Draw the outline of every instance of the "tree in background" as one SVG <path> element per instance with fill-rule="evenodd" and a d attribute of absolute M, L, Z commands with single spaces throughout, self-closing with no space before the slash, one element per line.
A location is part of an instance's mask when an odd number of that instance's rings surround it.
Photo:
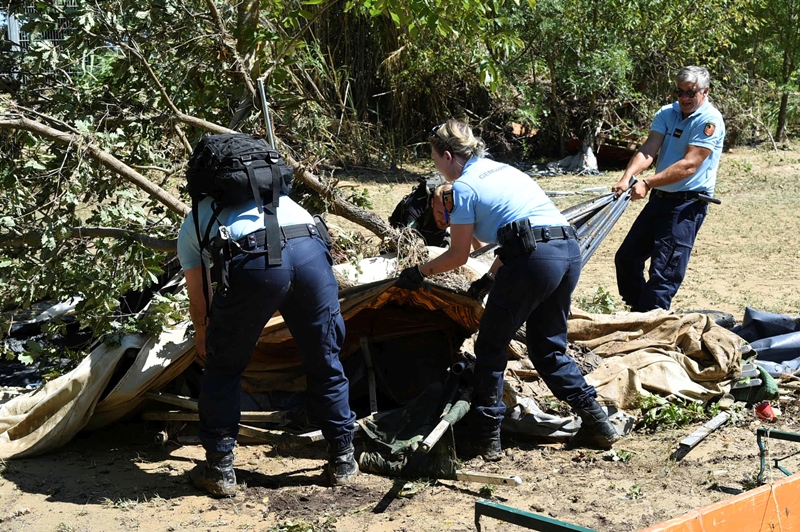
<path fill-rule="evenodd" d="M 686 5 L 664 0 L 538 0 L 530 3 L 507 0 L 348 0 L 267 1 L 167 0 L 138 1 L 62 0 L 46 2 L 10 1 L 32 39 L 28 49 L 1 55 L 14 61 L 16 83 L 0 83 L 0 271 L 0 302 L 4 309 L 24 308 L 39 299 L 82 297 L 78 310 L 81 322 L 99 333 L 160 326 L 158 322 L 137 323 L 120 314 L 119 295 L 146 288 L 165 272 L 179 224 L 187 208 L 183 189 L 184 163 L 193 144 L 205 133 L 229 130 L 264 132 L 257 81 L 265 82 L 279 146 L 296 165 L 299 177 L 332 211 L 356 218 L 378 235 L 385 234 L 385 222 L 340 198 L 326 179 L 339 166 L 360 165 L 389 169 L 416 155 L 427 157 L 426 132 L 449 116 L 470 120 L 497 158 L 561 155 L 569 138 L 646 132 L 654 108 L 667 102 L 677 68 L 689 63 L 704 64 L 712 70 L 715 102 L 724 112 L 732 138 L 761 122 L 762 109 L 773 94 L 758 90 L 769 83 L 788 91 L 796 84 L 796 48 L 776 23 L 795 13 L 796 2 L 761 1 L 759 10 L 775 4 L 774 24 L 753 16 L 753 0 Z M 513 120 L 538 133 L 534 138 L 510 134 Z M 69 27 L 62 42 L 35 38 Z M 173 303 L 162 301 L 165 314 Z"/>
<path fill-rule="evenodd" d="M 787 138 L 787 121 L 791 116 L 796 121 L 800 120 L 800 98 L 795 94 L 800 84 L 800 14 L 800 0 L 759 0 L 756 4 L 755 12 L 760 22 L 762 30 L 758 35 L 756 42 L 758 49 L 760 73 L 767 79 L 774 83 L 780 96 L 780 101 L 777 110 L 768 114 L 775 126 L 775 139 L 784 142 Z M 794 100 L 790 99 L 794 94 Z"/>
<path fill-rule="evenodd" d="M 256 83 L 261 78 L 268 89 L 276 131 L 288 161 L 301 160 L 295 172 L 335 209 L 357 214 L 374 233 L 383 234 L 386 222 L 337 198 L 329 183 L 316 181 L 308 169 L 325 173 L 335 164 L 351 162 L 386 165 L 383 154 L 401 153 L 408 142 L 421 142 L 435 117 L 426 108 L 448 116 L 444 103 L 450 94 L 468 95 L 493 68 L 490 60 L 470 72 L 472 58 L 489 53 L 480 40 L 488 37 L 494 11 L 502 5 L 468 1 L 457 7 L 445 2 L 391 3 L 319 1 L 276 3 L 249 0 L 233 5 L 212 0 L 159 0 L 154 2 L 73 0 L 44 3 L 15 1 L 9 7 L 19 16 L 31 45 L 12 54 L 19 84 L 3 88 L 0 97 L 0 264 L 0 302 L 4 310 L 22 309 L 46 297 L 62 301 L 77 297 L 80 322 L 98 334 L 158 329 L 164 322 L 131 320 L 120 307 L 120 295 L 145 289 L 167 270 L 177 230 L 188 208 L 183 199 L 184 165 L 193 144 L 205 133 L 232 130 L 264 132 Z M 464 53 L 448 56 L 461 62 L 447 64 L 437 56 L 431 61 L 440 78 L 428 77 L 430 94 L 442 94 L 441 100 L 405 96 L 401 81 L 415 69 L 397 68 L 427 54 L 420 41 L 445 50 L 457 39 Z M 420 110 L 419 122 L 409 123 L 397 102 Z M 155 298 L 165 317 L 173 306 L 169 298 Z M 55 30 L 67 30 L 58 42 L 44 38 Z M 389 136 L 398 123 L 412 134 Z"/>

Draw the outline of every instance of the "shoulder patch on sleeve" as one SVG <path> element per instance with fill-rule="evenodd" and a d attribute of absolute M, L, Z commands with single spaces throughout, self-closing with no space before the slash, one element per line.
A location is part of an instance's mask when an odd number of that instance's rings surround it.
<path fill-rule="evenodd" d="M 705 125 L 704 132 L 706 136 L 710 136 L 714 134 L 716 126 L 713 122 L 710 122 Z"/>

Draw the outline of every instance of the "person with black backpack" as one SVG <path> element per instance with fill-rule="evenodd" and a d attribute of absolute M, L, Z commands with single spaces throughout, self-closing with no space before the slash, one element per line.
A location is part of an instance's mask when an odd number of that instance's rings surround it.
<path fill-rule="evenodd" d="M 195 485 L 217 497 L 233 497 L 237 493 L 233 454 L 240 418 L 240 381 L 265 324 L 279 310 L 299 349 L 306 377 L 309 417 L 318 424 L 329 447 L 328 475 L 332 485 L 347 483 L 358 473 L 352 441 L 355 416 L 349 407 L 349 384 L 338 356 L 346 333 L 338 299 L 338 285 L 332 270 L 333 261 L 328 248 L 329 235 L 307 211 L 288 197 L 293 171 L 263 139 L 243 134 L 205 136 L 197 145 L 190 158 L 187 178 L 193 209 L 184 222 L 178 236 L 178 253 L 187 284 L 197 355 L 206 359 L 199 400 L 199 438 L 206 451 L 206 461 L 190 473 Z M 212 295 L 211 283 L 217 282 Z"/>
<path fill-rule="evenodd" d="M 416 230 L 428 246 L 446 247 L 450 246 L 450 236 L 447 229 L 449 224 L 435 217 L 435 207 L 436 199 L 441 205 L 441 191 L 437 197 L 436 191 L 442 188 L 443 182 L 441 178 L 428 178 L 422 177 L 411 193 L 404 196 L 396 206 L 389 218 L 390 225 L 394 228 L 410 227 Z"/>

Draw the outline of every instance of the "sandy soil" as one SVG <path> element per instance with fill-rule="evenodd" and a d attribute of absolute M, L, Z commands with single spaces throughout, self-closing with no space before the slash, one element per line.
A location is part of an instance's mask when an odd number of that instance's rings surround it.
<path fill-rule="evenodd" d="M 158 423 L 132 420 L 99 433 L 83 433 L 56 452 L 37 457 L 0 463 L 0 529 L 9 531 L 192 530 L 325 531 L 401 531 L 474 530 L 475 499 L 484 498 L 599 531 L 634 531 L 753 488 L 760 465 L 754 430 L 763 423 L 745 409 L 680 460 L 670 459 L 680 441 L 700 425 L 653 433 L 639 430 L 622 439 L 615 448 L 619 461 L 601 452 L 568 449 L 562 444 L 504 439 L 505 458 L 494 465 L 475 459 L 463 464 L 463 469 L 521 476 L 522 486 L 496 486 L 448 480 L 409 483 L 375 475 L 360 475 L 352 485 L 330 489 L 322 480 L 325 451 L 323 445 L 306 447 L 238 446 L 235 466 L 242 488 L 236 499 L 214 500 L 194 490 L 184 474 L 204 457 L 199 445 L 154 444 Z M 745 148 L 723 156 L 718 193 L 724 204 L 713 206 L 699 237 L 686 280 L 673 305 L 677 309 L 714 309 L 742 317 L 745 306 L 792 315 L 800 314 L 800 237 L 795 216 L 800 206 L 800 151 L 769 151 Z M 616 296 L 612 256 L 642 204 L 633 204 L 586 267 L 575 300 L 587 301 L 599 286 Z M 377 212 L 385 216 L 414 183 L 413 175 L 402 173 L 357 180 L 369 190 Z M 540 180 L 545 190 L 578 190 L 615 183 L 621 172 L 591 177 L 565 176 Z M 788 392 L 775 428 L 800 433 L 800 402 Z M 522 530 L 515 526 L 485 517 L 480 521 L 485 531 Z M 769 455 L 777 457 L 796 452 L 796 444 L 773 441 Z M 562 208 L 586 198 L 579 195 L 557 200 Z M 800 469 L 797 457 L 783 463 L 791 472 Z M 776 480 L 784 477 L 780 470 L 768 469 L 768 475 Z"/>

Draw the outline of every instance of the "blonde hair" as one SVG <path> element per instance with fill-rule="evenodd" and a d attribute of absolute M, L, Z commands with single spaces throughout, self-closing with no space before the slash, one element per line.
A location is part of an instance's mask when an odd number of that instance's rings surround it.
<path fill-rule="evenodd" d="M 467 160 L 473 157 L 484 157 L 487 153 L 484 141 L 480 137 L 476 137 L 468 124 L 454 119 L 450 119 L 432 130 L 428 140 L 433 148 L 441 155 L 446 151 L 450 151 L 455 156 L 459 156 Z"/>

